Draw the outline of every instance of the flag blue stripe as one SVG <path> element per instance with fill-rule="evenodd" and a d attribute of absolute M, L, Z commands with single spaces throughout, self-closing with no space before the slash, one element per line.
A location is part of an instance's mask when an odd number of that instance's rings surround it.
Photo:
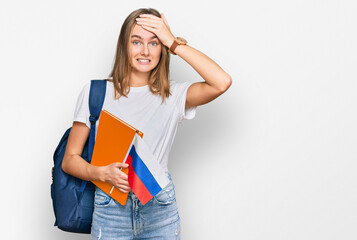
<path fill-rule="evenodd" d="M 159 192 L 162 190 L 162 189 L 153 176 L 150 171 L 145 164 L 138 154 L 136 152 L 134 144 L 131 149 L 129 154 L 132 158 L 132 165 L 133 169 L 136 174 L 146 187 L 150 193 L 154 196 Z"/>

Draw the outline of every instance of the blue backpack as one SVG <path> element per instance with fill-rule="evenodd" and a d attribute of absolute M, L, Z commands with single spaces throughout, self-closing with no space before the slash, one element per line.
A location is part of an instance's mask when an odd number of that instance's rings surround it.
<path fill-rule="evenodd" d="M 91 230 L 92 216 L 94 208 L 94 195 L 95 187 L 93 183 L 82 180 L 65 173 L 62 169 L 62 162 L 67 144 L 68 137 L 70 133 L 71 127 L 64 134 L 59 143 L 54 153 L 53 159 L 54 161 L 54 166 L 52 169 L 52 175 L 51 194 L 53 207 L 56 220 L 54 225 L 65 231 L 79 233 L 90 233 Z M 95 140 L 96 122 L 99 118 L 104 101 L 106 89 L 107 80 L 91 80 L 89 100 L 90 118 L 91 126 L 89 138 L 85 144 L 81 157 L 90 163 Z"/>

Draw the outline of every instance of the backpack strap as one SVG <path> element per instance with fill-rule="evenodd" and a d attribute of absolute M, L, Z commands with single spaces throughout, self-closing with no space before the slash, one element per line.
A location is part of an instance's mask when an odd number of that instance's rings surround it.
<path fill-rule="evenodd" d="M 88 146 L 88 163 L 92 162 L 91 161 L 94 146 L 96 133 L 96 123 L 99 118 L 105 98 L 106 92 L 107 81 L 105 80 L 91 80 L 90 92 L 89 97 L 89 105 L 90 115 L 89 119 L 91 124 L 89 139 Z M 82 181 L 81 187 L 80 188 L 80 192 L 83 192 L 85 188 L 87 181 Z"/>
<path fill-rule="evenodd" d="M 90 115 L 89 119 L 91 124 L 88 147 L 88 163 L 92 162 L 91 161 L 94 146 L 95 140 L 96 127 L 96 123 L 99 118 L 101 112 L 105 97 L 106 91 L 106 87 L 107 81 L 105 80 L 91 80 L 90 92 L 89 97 L 89 105 Z"/>

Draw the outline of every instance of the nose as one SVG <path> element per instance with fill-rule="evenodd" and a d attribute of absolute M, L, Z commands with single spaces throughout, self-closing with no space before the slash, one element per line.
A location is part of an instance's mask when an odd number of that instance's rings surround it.
<path fill-rule="evenodd" d="M 143 44 L 142 53 L 142 55 L 147 56 L 149 55 L 149 49 L 147 45 L 145 44 Z"/>

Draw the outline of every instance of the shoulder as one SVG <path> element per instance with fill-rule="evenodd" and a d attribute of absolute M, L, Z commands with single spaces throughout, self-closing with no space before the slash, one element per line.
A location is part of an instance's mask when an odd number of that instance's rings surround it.
<path fill-rule="evenodd" d="M 170 83 L 171 101 L 175 102 L 176 106 L 177 104 L 181 105 L 185 105 L 187 92 L 188 92 L 188 88 L 194 83 L 192 82 L 182 82 L 170 81 Z"/>
<path fill-rule="evenodd" d="M 186 98 L 189 87 L 195 82 L 178 82 L 172 81 L 171 80 L 170 85 L 172 96 L 171 100 L 176 107 L 178 111 L 179 115 L 179 122 L 180 122 L 184 119 L 191 119 L 194 117 L 195 113 L 195 108 L 190 109 L 186 109 Z"/>
<path fill-rule="evenodd" d="M 92 81 L 89 81 L 85 83 L 82 87 L 82 93 L 89 93 L 91 82 Z"/>
<path fill-rule="evenodd" d="M 90 80 L 86 82 L 82 87 L 82 93 L 84 93 L 89 94 L 91 87 L 92 80 Z M 107 89 L 107 90 L 113 88 L 114 86 L 112 82 L 108 81 L 106 81 Z"/>
<path fill-rule="evenodd" d="M 90 89 L 90 81 L 82 85 L 81 89 L 78 96 L 78 99 L 81 99 L 88 98 Z"/>
<path fill-rule="evenodd" d="M 170 89 L 173 95 L 175 94 L 179 94 L 186 91 L 192 83 L 193 82 L 182 82 L 170 81 Z"/>

